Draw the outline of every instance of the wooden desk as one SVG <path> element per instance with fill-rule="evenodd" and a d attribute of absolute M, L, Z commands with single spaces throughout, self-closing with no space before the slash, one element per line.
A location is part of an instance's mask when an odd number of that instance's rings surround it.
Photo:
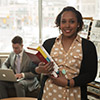
<path fill-rule="evenodd" d="M 10 98 L 0 99 L 1 100 L 37 100 L 37 98 L 33 98 L 25 97 L 14 97 Z"/>

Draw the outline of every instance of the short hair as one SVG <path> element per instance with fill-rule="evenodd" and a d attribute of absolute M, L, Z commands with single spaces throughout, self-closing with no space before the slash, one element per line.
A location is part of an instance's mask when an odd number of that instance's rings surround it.
<path fill-rule="evenodd" d="M 68 6 L 64 8 L 63 9 L 58 15 L 56 18 L 55 23 L 57 28 L 58 26 L 60 30 L 60 26 L 61 16 L 65 11 L 72 11 L 76 16 L 77 20 L 79 24 L 79 26 L 77 30 L 77 32 L 81 31 L 83 26 L 83 19 L 81 13 L 73 7 L 69 6 Z"/>
<path fill-rule="evenodd" d="M 23 39 L 19 36 L 15 36 L 12 40 L 12 43 L 15 44 L 17 43 L 21 45 L 23 43 Z"/>

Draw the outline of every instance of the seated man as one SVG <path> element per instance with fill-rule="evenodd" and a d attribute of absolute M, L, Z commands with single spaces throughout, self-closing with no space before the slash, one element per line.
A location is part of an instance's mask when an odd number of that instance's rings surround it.
<path fill-rule="evenodd" d="M 0 81 L 0 99 L 2 98 L 6 98 L 8 97 L 7 90 L 13 87 L 15 87 L 17 97 L 25 97 L 25 91 L 27 90 L 32 91 L 38 88 L 39 84 L 39 82 L 35 74 L 31 73 L 30 70 L 30 65 L 32 62 L 28 56 L 25 52 L 25 50 L 23 48 L 23 41 L 21 37 L 19 36 L 17 36 L 13 38 L 12 41 L 13 52 L 12 52 L 4 63 L 3 62 L 2 68 L 11 68 L 14 72 L 17 79 L 23 78 L 24 79 L 18 82 L 8 82 Z"/>

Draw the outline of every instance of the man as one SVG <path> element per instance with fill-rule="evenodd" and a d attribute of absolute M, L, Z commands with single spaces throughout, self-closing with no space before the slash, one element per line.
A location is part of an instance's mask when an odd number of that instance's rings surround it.
<path fill-rule="evenodd" d="M 25 92 L 28 88 L 29 91 L 31 91 L 38 88 L 39 84 L 39 83 L 36 76 L 34 75 L 36 74 L 31 73 L 30 70 L 30 65 L 32 61 L 30 59 L 23 48 L 23 41 L 21 37 L 20 36 L 16 36 L 12 39 L 12 43 L 13 51 L 9 56 L 5 62 L 3 63 L 2 68 L 10 68 L 14 71 L 15 75 L 16 78 L 18 79 L 22 79 L 21 81 L 13 83 L 14 82 L 6 82 L 0 81 L 0 98 L 6 98 L 8 97 L 7 90 L 8 89 L 14 87 L 15 87 L 17 97 L 25 97 Z"/>

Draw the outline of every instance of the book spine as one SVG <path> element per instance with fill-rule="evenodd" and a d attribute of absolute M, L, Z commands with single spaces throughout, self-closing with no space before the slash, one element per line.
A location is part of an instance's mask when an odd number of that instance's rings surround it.
<path fill-rule="evenodd" d="M 47 65 L 48 62 L 43 56 L 40 52 L 39 50 L 38 53 L 36 55 L 40 60 L 41 61 L 46 63 Z"/>
<path fill-rule="evenodd" d="M 58 75 L 57 76 L 59 67 L 58 66 L 52 58 L 48 53 L 43 46 L 40 46 L 36 49 L 39 50 L 41 52 L 43 56 L 45 56 L 46 59 L 48 59 L 48 62 L 53 61 L 54 65 L 54 71 L 52 73 L 56 78 Z"/>
<path fill-rule="evenodd" d="M 39 52 L 40 50 L 40 52 L 47 61 L 48 62 L 50 62 L 50 59 L 48 57 L 41 48 L 40 45 L 37 49 Z"/>
<path fill-rule="evenodd" d="M 40 47 L 42 51 L 43 51 L 50 61 L 53 61 L 56 66 L 58 67 L 58 66 L 52 58 L 48 53 L 42 45 L 41 47 Z"/>

